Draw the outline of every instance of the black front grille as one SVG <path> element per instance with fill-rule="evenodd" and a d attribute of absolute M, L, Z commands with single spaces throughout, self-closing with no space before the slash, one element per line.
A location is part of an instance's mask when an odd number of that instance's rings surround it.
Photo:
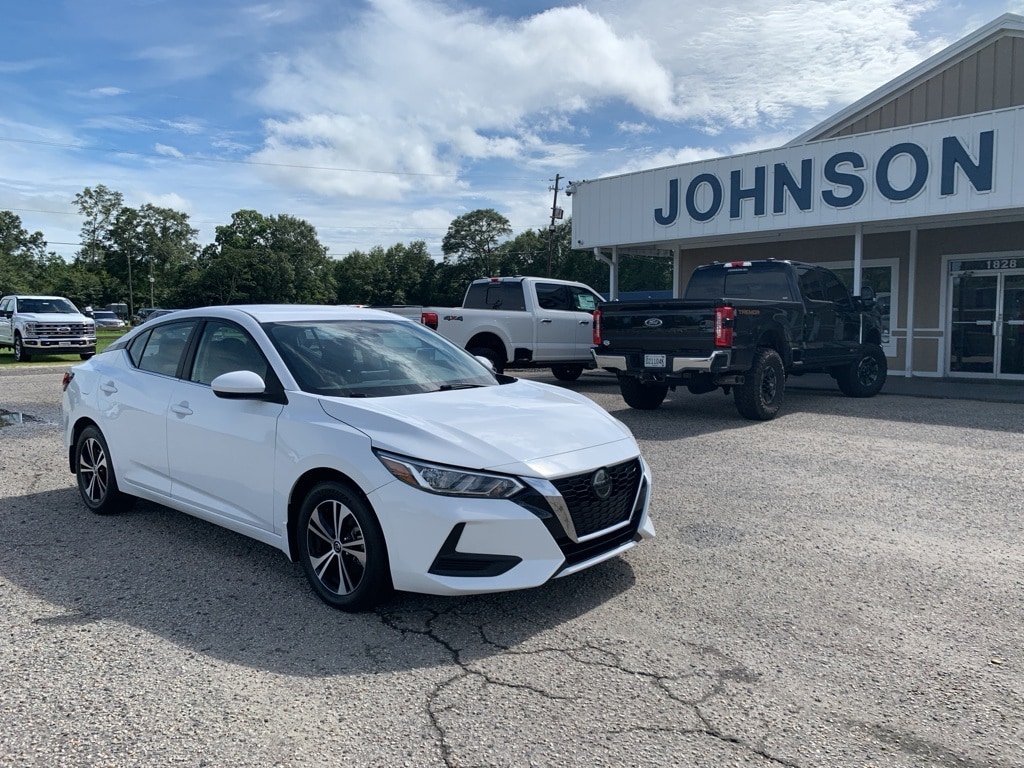
<path fill-rule="evenodd" d="M 639 458 L 625 463 L 605 468 L 611 477 L 611 493 L 607 499 L 599 498 L 592 487 L 593 471 L 553 481 L 554 485 L 565 500 L 578 538 L 593 534 L 629 520 L 642 475 Z"/>

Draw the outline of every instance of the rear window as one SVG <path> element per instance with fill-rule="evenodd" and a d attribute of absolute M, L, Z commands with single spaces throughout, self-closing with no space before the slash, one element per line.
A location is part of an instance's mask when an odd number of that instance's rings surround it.
<path fill-rule="evenodd" d="M 699 268 L 693 273 L 688 283 L 684 298 L 711 300 L 722 298 L 743 298 L 767 300 L 793 300 L 793 291 L 790 285 L 788 273 L 783 265 L 756 266 L 728 268 L 720 266 Z"/>

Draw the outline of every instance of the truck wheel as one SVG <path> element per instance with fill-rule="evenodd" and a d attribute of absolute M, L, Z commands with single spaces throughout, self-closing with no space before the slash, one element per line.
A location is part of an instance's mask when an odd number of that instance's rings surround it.
<path fill-rule="evenodd" d="M 784 397 L 785 385 L 785 373 L 781 358 L 775 350 L 770 348 L 758 348 L 753 365 L 746 375 L 744 384 L 734 387 L 734 402 L 739 413 L 747 419 L 765 421 L 773 419 L 779 412 Z"/>
<path fill-rule="evenodd" d="M 625 402 L 632 408 L 643 410 L 652 410 L 659 407 L 667 395 L 668 385 L 656 384 L 644 384 L 634 377 L 624 376 L 619 379 L 621 394 Z"/>
<path fill-rule="evenodd" d="M 505 361 L 500 354 L 490 347 L 475 347 L 467 350 L 472 355 L 486 358 L 491 361 L 493 367 L 496 373 L 500 374 L 504 372 Z"/>
<path fill-rule="evenodd" d="M 14 344 L 13 348 L 14 358 L 16 362 L 29 362 L 31 359 L 31 355 L 24 348 L 21 335 L 16 333 L 14 339 Z"/>
<path fill-rule="evenodd" d="M 884 353 L 880 346 L 873 344 L 864 344 L 856 361 L 843 368 L 836 378 L 840 389 L 846 396 L 863 398 L 875 396 L 882 388 L 887 376 L 887 361 Z"/>
<path fill-rule="evenodd" d="M 553 366 L 551 370 L 555 378 L 561 381 L 576 381 L 581 375 L 583 370 L 582 366 L 566 365 Z"/>

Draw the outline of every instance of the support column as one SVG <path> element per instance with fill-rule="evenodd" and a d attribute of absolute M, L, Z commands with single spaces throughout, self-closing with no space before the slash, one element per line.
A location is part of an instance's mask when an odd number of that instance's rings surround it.
<path fill-rule="evenodd" d="M 904 376 L 910 379 L 913 375 L 913 354 L 915 295 L 918 237 L 918 227 L 912 227 L 910 231 L 907 305 L 905 371 Z M 890 317 L 890 329 L 894 324 L 895 318 Z M 893 290 L 898 291 L 898 285 Z"/>
<path fill-rule="evenodd" d="M 610 301 L 618 300 L 619 290 L 619 276 L 618 271 L 619 261 L 617 247 L 612 246 L 612 258 L 604 256 L 601 252 L 600 248 L 596 247 L 593 250 L 595 259 L 609 266 L 609 285 L 608 296 Z"/>
<path fill-rule="evenodd" d="M 680 298 L 682 294 L 682 248 L 677 245 L 672 247 L 672 298 Z"/>
<path fill-rule="evenodd" d="M 855 227 L 854 242 L 853 292 L 853 295 L 860 295 L 862 284 L 863 239 L 863 225 L 858 223 Z"/>

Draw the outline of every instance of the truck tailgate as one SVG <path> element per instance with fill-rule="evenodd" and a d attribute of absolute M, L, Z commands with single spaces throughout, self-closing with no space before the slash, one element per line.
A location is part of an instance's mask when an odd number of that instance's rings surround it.
<path fill-rule="evenodd" d="M 708 354 L 714 349 L 715 319 L 716 304 L 701 300 L 668 300 L 661 302 L 644 301 L 632 302 L 618 302 L 601 305 L 601 335 L 605 348 L 612 348 L 619 352 L 633 351 L 693 354 Z"/>

